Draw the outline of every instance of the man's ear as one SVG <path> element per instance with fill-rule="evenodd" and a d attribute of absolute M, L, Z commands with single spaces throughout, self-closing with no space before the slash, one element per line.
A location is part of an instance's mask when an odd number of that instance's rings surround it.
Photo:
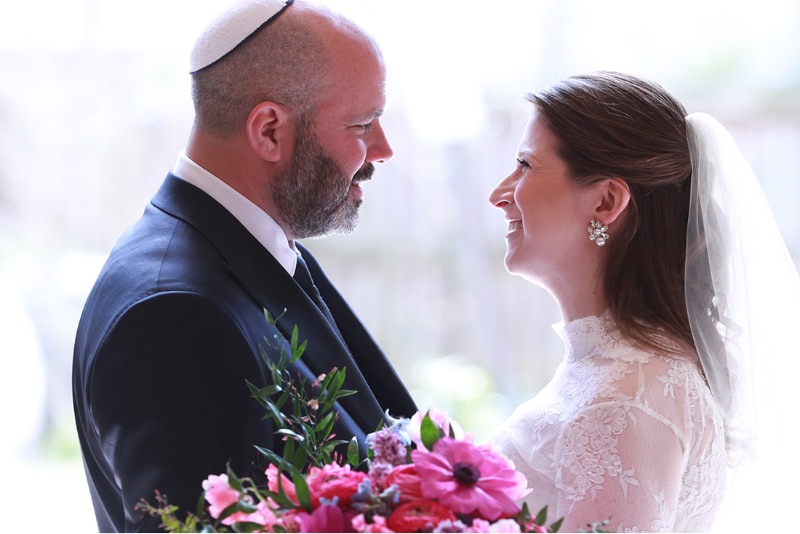
<path fill-rule="evenodd" d="M 288 149 L 288 143 L 293 137 L 291 133 L 292 127 L 288 111 L 282 105 L 271 102 L 261 102 L 252 109 L 246 123 L 246 134 L 249 145 L 263 160 L 271 162 L 278 162 Z"/>
<path fill-rule="evenodd" d="M 618 177 L 612 177 L 593 184 L 597 189 L 599 193 L 599 197 L 596 204 L 593 218 L 607 225 L 612 223 L 625 212 L 630 200 L 630 190 L 628 184 L 622 179 Z"/>

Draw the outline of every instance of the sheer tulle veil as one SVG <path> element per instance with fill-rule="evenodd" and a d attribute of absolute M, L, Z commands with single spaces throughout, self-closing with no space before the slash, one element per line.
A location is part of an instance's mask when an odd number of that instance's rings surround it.
<path fill-rule="evenodd" d="M 794 522 L 791 512 L 800 472 L 794 457 L 799 435 L 796 423 L 800 406 L 800 278 L 755 175 L 733 139 L 723 126 L 706 113 L 692 113 L 686 119 L 692 166 L 692 193 L 687 236 L 686 276 L 686 297 L 693 337 L 709 384 L 724 416 L 729 455 L 733 467 L 725 505 L 718 521 L 719 529 L 784 527 Z"/>

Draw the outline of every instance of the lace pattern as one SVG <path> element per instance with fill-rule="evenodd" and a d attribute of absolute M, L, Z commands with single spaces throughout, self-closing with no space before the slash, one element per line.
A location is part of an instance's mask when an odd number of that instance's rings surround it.
<path fill-rule="evenodd" d="M 492 439 L 526 476 L 533 491 L 527 498 L 533 512 L 548 504 L 552 517 L 565 516 L 564 530 L 572 532 L 611 515 L 610 528 L 622 531 L 709 531 L 724 490 L 726 458 L 721 417 L 693 355 L 656 354 L 639 349 L 624 340 L 608 312 L 600 317 L 589 317 L 554 327 L 565 342 L 566 354 L 553 379 L 535 398 L 520 406 Z"/>

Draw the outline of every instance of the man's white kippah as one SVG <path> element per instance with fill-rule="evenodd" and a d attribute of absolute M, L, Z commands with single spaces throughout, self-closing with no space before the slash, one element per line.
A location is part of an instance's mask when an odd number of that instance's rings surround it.
<path fill-rule="evenodd" d="M 190 58 L 190 73 L 194 73 L 214 63 L 233 50 L 249 36 L 280 14 L 294 0 L 242 0 L 222 14 L 208 25 L 196 42 L 192 50 Z"/>

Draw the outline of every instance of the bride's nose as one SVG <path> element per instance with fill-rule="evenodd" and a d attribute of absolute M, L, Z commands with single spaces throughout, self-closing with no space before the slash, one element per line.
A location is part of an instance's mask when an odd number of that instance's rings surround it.
<path fill-rule="evenodd" d="M 494 207 L 502 208 L 513 202 L 513 198 L 514 188 L 511 180 L 509 179 L 512 177 L 508 177 L 499 183 L 490 194 L 488 200 Z"/>

